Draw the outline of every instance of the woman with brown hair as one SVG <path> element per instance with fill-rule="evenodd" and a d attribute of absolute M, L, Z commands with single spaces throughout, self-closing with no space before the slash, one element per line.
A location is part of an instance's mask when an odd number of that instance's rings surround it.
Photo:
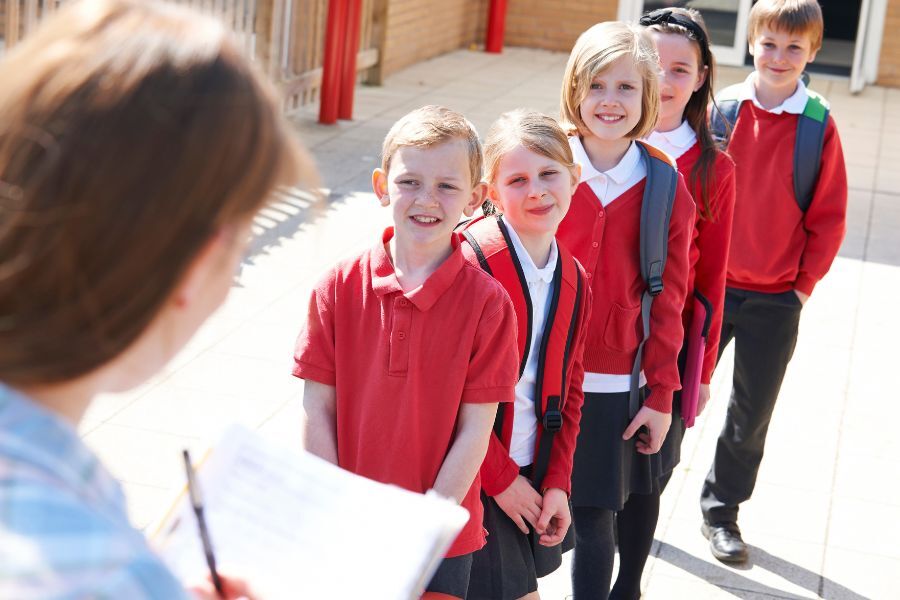
<path fill-rule="evenodd" d="M 130 389 L 153 375 L 178 351 L 226 297 L 249 234 L 252 216 L 263 206 L 276 186 L 310 179 L 310 163 L 285 124 L 271 89 L 245 60 L 219 24 L 176 6 L 129 0 L 86 0 L 68 5 L 0 62 L 0 69 L 0 296 L 0 598 L 56 597 L 179 598 L 188 595 L 128 522 L 121 488 L 79 438 L 75 427 L 96 394 Z M 241 581 L 226 578 L 226 597 L 248 594 Z M 194 590 L 201 597 L 214 597 L 212 587 Z"/>

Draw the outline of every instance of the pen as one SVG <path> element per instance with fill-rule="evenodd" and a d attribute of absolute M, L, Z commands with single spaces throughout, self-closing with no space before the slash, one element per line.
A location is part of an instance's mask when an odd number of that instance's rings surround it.
<path fill-rule="evenodd" d="M 204 514 L 204 509 L 201 495 L 188 450 L 184 448 L 183 453 L 187 477 L 188 491 L 193 509 L 197 519 L 198 527 L 207 563 L 213 584 L 220 597 L 225 598 L 222 581 L 217 571 L 215 558 Z"/>

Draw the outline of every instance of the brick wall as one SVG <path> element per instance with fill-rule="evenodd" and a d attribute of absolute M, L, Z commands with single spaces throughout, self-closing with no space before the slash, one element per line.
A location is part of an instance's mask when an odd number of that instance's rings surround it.
<path fill-rule="evenodd" d="M 895 35 L 900 28 L 900 0 L 889 0 L 885 17 L 884 34 L 879 62 L 878 79 L 876 84 L 888 86 L 900 86 L 900 36 Z"/>
<path fill-rule="evenodd" d="M 564 52 L 569 52 L 580 34 L 589 27 L 599 22 L 616 19 L 618 2 L 614 0 L 509 0 L 505 39 L 507 45 L 531 47 Z"/>
<path fill-rule="evenodd" d="M 476 43 L 483 43 L 487 11 L 487 0 L 389 0 L 387 11 L 385 43 L 383 55 L 383 73 L 387 75 L 409 65 Z"/>

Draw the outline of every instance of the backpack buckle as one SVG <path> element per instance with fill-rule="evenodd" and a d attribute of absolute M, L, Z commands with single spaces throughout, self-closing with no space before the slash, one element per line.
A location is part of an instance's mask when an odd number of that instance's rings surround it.
<path fill-rule="evenodd" d="M 648 277 L 647 276 L 648 291 L 651 296 L 658 296 L 663 290 L 664 286 L 662 274 L 662 264 L 659 262 L 655 262 L 650 265 Z"/>
<path fill-rule="evenodd" d="M 543 426 L 546 431 L 551 432 L 557 432 L 561 430 L 562 424 L 562 416 L 560 410 L 553 409 L 545 412 L 543 419 Z"/>

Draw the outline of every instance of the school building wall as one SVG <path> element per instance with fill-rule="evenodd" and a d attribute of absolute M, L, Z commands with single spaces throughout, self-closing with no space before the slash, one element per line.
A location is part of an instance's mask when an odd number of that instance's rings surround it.
<path fill-rule="evenodd" d="M 616 20 L 618 2 L 611 0 L 509 0 L 506 27 L 505 43 L 510 46 L 520 46 L 564 52 L 569 52 L 580 34 L 591 25 L 604 21 Z"/>
<path fill-rule="evenodd" d="M 387 5 L 386 32 L 382 56 L 382 72 L 385 76 L 412 64 L 455 50 L 483 42 L 489 0 L 390 0 Z"/>
<path fill-rule="evenodd" d="M 900 36 L 895 35 L 900 28 L 900 0 L 889 0 L 885 17 L 884 34 L 879 62 L 879 66 L 877 84 L 887 86 L 900 87 Z"/>

